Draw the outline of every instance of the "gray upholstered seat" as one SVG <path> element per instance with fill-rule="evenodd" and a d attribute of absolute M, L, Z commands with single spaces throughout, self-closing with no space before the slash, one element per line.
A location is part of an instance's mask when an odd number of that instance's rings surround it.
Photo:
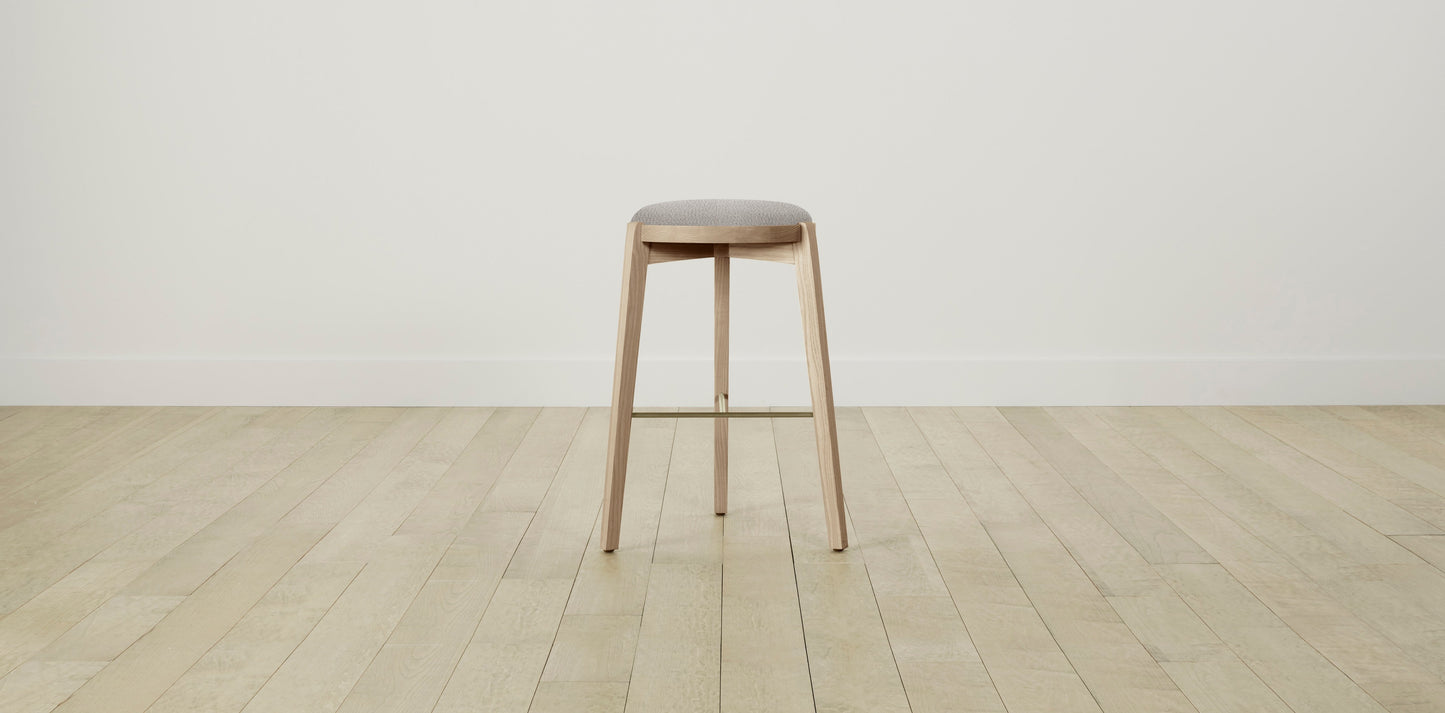
<path fill-rule="evenodd" d="M 689 226 L 765 226 L 788 225 L 812 221 L 809 213 L 800 207 L 787 203 L 758 200 L 724 199 L 698 199 L 656 203 L 643 207 L 633 216 L 632 221 L 652 225 Z"/>

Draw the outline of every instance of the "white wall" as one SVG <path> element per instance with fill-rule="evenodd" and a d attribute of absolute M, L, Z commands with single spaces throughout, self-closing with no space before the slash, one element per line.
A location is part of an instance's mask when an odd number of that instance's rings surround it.
<path fill-rule="evenodd" d="M 796 202 L 812 210 L 820 229 L 824 284 L 840 403 L 1445 402 L 1445 42 L 1445 2 L 856 2 L 253 2 L 249 3 L 17 1 L 0 8 L 0 403 L 606 403 L 625 221 L 641 203 L 685 197 L 756 197 Z M 710 404 L 710 263 L 659 265 L 649 278 L 640 403 Z M 795 294 L 787 266 L 756 263 L 734 267 L 735 405 L 805 401 Z"/>

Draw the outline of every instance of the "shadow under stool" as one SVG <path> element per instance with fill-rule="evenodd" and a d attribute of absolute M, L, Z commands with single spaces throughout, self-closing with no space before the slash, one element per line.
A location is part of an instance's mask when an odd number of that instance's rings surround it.
<path fill-rule="evenodd" d="M 845 550 L 847 541 L 834 408 L 816 240 L 816 228 L 806 210 L 792 204 L 752 200 L 689 200 L 658 203 L 641 208 L 627 226 L 603 507 L 603 550 L 610 552 L 618 548 L 632 418 L 698 416 L 714 418 L 714 493 L 716 514 L 727 513 L 728 418 L 747 416 L 811 415 L 814 420 L 828 539 L 832 550 Z M 730 258 L 750 259 L 795 264 L 812 406 L 810 413 L 728 412 L 728 395 Z M 714 258 L 715 336 L 715 400 L 713 411 L 693 414 L 670 412 L 633 412 L 644 289 L 648 265 L 700 258 Z"/>

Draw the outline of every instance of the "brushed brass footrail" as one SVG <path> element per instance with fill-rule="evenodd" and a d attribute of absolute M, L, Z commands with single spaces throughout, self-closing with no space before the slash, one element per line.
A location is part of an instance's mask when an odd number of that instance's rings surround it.
<path fill-rule="evenodd" d="M 730 410 L 722 411 L 703 409 L 680 409 L 678 410 L 635 410 L 631 413 L 633 418 L 804 418 L 813 416 L 813 412 L 801 410 L 773 411 L 762 409 Z"/>

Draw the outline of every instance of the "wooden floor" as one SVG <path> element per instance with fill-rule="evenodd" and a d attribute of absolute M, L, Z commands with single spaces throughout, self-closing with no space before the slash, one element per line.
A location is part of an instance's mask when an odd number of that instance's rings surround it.
<path fill-rule="evenodd" d="M 604 555 L 597 541 L 608 413 L 604 409 L 0 408 L 0 712 L 425 711 L 609 712 L 773 711 L 1205 711 L 1445 711 L 1445 406 L 1404 407 L 842 409 L 838 418 L 853 548 L 838 554 L 827 548 L 811 426 L 806 419 L 742 420 L 732 423 L 730 515 L 712 515 L 711 423 L 694 419 L 636 421 L 620 550 Z"/>

